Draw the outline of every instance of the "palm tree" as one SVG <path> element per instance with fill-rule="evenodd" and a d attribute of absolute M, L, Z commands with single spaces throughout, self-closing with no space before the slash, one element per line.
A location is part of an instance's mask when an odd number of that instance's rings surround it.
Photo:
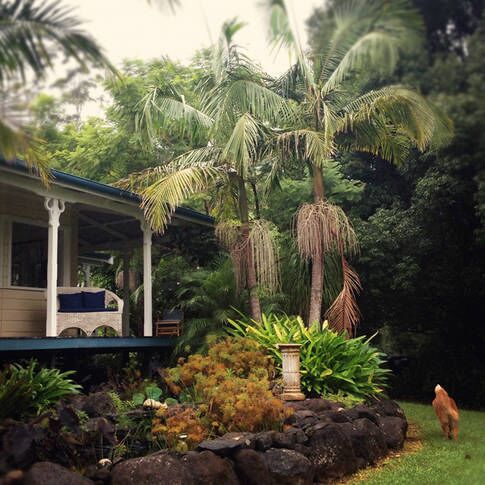
<path fill-rule="evenodd" d="M 212 194 L 213 208 L 219 222 L 215 233 L 231 255 L 238 288 L 248 287 L 251 316 L 256 320 L 262 319 L 258 287 L 262 286 L 272 292 L 278 285 L 278 266 L 275 246 L 268 223 L 259 219 L 252 219 L 251 200 L 258 163 L 271 156 L 268 140 L 272 135 L 271 125 L 289 117 L 291 113 L 285 100 L 269 88 L 267 78 L 240 50 L 233 41 L 233 36 L 244 25 L 235 19 L 224 24 L 222 34 L 206 69 L 208 74 L 201 83 L 202 98 L 200 109 L 188 106 L 182 95 L 175 93 L 160 93 L 155 85 L 141 102 L 136 124 L 140 132 L 145 133 L 144 137 L 155 141 L 159 129 L 173 125 L 174 120 L 182 120 L 184 124 L 206 133 L 206 144 L 190 151 L 163 165 L 131 176 L 121 184 L 141 190 L 146 216 L 155 230 L 162 231 L 166 226 L 175 208 L 194 193 L 203 192 Z"/>
<path fill-rule="evenodd" d="M 291 20 L 284 0 L 269 0 L 265 3 L 270 15 L 270 35 L 275 46 L 290 48 L 296 62 L 278 81 L 275 88 L 283 95 L 294 100 L 299 114 L 298 123 L 279 135 L 277 141 L 284 158 L 291 158 L 307 165 L 312 179 L 314 202 L 301 206 L 295 217 L 295 233 L 300 255 L 311 262 L 311 289 L 308 323 L 320 322 L 324 284 L 324 262 L 330 257 L 339 256 L 343 277 L 342 290 L 325 315 L 336 330 L 352 332 L 360 317 L 355 298 L 361 287 L 358 276 L 347 262 L 347 256 L 356 252 L 357 244 L 354 232 L 344 212 L 338 207 L 328 202 L 324 190 L 324 176 L 327 165 L 342 152 L 366 152 L 398 164 L 405 160 L 411 149 L 424 150 L 443 141 L 450 131 L 447 121 L 440 117 L 425 99 L 413 90 L 401 85 L 388 85 L 375 89 L 368 89 L 369 82 L 383 78 L 394 70 L 400 51 L 418 43 L 421 26 L 420 19 L 407 1 L 363 0 L 359 2 L 344 0 L 332 3 L 326 13 L 326 23 L 321 32 L 323 49 L 318 52 L 304 52 L 298 40 L 298 36 L 291 26 Z"/>
<path fill-rule="evenodd" d="M 80 22 L 72 13 L 71 8 L 61 6 L 57 0 L 42 1 L 30 0 L 0 0 L 0 92 L 2 92 L 2 105 L 0 109 L 0 153 L 7 159 L 12 159 L 21 154 L 33 168 L 37 169 L 41 176 L 47 178 L 48 170 L 46 161 L 39 158 L 36 148 L 37 141 L 22 127 L 21 108 L 6 95 L 13 82 L 20 82 L 24 84 L 29 76 L 41 77 L 50 69 L 56 56 L 61 53 L 67 58 L 73 58 L 85 71 L 90 64 L 114 69 L 103 55 L 100 48 L 93 39 L 79 28 Z"/>

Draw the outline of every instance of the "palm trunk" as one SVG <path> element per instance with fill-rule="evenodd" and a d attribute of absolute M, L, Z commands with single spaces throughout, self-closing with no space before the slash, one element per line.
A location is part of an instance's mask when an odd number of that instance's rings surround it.
<path fill-rule="evenodd" d="M 250 310 L 252 319 L 259 322 L 261 321 L 261 311 L 256 274 L 252 253 L 252 249 L 249 240 L 249 213 L 247 195 L 245 184 L 243 179 L 239 178 L 239 206 L 241 221 L 241 229 L 243 240 L 248 242 L 245 244 L 246 250 L 246 274 L 249 297 Z"/>
<path fill-rule="evenodd" d="M 318 254 L 315 254 L 312 258 L 311 290 L 310 299 L 309 317 L 308 322 L 310 325 L 316 322 L 320 324 L 323 295 L 323 284 L 324 280 L 323 273 L 324 268 L 323 251 Z M 324 200 L 324 191 L 323 178 L 321 169 L 313 165 L 313 180 L 314 202 L 317 203 Z"/>

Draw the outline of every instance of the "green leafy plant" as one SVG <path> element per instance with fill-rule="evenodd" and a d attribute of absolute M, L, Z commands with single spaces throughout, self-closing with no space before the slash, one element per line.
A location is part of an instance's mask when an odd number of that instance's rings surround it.
<path fill-rule="evenodd" d="M 163 393 L 162 389 L 155 385 L 149 384 L 140 392 L 134 393 L 132 397 L 132 402 L 136 405 L 142 405 L 145 400 L 148 399 L 159 400 Z"/>
<path fill-rule="evenodd" d="M 384 367 L 384 354 L 369 344 L 371 339 L 364 336 L 348 339 L 345 333 L 337 333 L 329 329 L 327 322 L 307 328 L 300 317 L 264 315 L 261 322 L 250 319 L 237 321 L 229 320 L 229 333 L 254 340 L 271 354 L 277 365 L 281 367 L 281 354 L 278 348 L 278 343 L 295 343 L 301 345 L 301 382 L 305 391 L 313 395 L 328 396 L 334 394 L 344 394 L 350 397 L 361 399 L 381 394 L 386 384 L 387 376 L 390 371 Z"/>
<path fill-rule="evenodd" d="M 27 366 L 13 364 L 0 373 L 0 420 L 9 417 L 20 417 L 30 414 L 38 414 L 68 396 L 79 393 L 81 387 L 69 378 L 75 371 L 69 371 L 62 373 L 57 369 L 37 368 L 36 360 L 31 360 Z"/>

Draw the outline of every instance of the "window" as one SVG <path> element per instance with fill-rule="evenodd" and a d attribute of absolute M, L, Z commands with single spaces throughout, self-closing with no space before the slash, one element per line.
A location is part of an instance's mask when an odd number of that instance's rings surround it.
<path fill-rule="evenodd" d="M 11 286 L 45 288 L 47 280 L 47 265 L 48 231 L 47 227 L 33 225 L 15 222 L 12 225 L 12 247 L 11 270 Z"/>

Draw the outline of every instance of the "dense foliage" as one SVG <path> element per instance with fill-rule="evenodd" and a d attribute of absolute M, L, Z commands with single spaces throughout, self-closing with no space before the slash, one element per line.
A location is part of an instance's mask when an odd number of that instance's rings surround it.
<path fill-rule="evenodd" d="M 261 323 L 249 319 L 228 322 L 232 328 L 232 333 L 255 341 L 271 354 L 276 363 L 281 367 L 281 352 L 278 347 L 278 343 L 296 343 L 301 345 L 301 385 L 308 394 L 317 396 L 346 395 L 352 398 L 360 399 L 377 396 L 383 392 L 389 371 L 385 367 L 384 355 L 369 344 L 370 339 L 362 337 L 348 339 L 344 334 L 330 330 L 326 321 L 322 326 L 316 325 L 307 328 L 300 317 L 278 317 L 274 315 L 264 316 Z"/>
<path fill-rule="evenodd" d="M 38 368 L 37 361 L 31 360 L 28 365 L 12 364 L 0 373 L 0 420 L 9 417 L 24 417 L 30 414 L 38 414 L 57 403 L 64 398 L 78 393 L 81 387 L 69 378 L 74 372 L 70 371 L 61 373 L 58 369 Z"/>
<path fill-rule="evenodd" d="M 428 40 L 425 46 L 400 61 L 395 80 L 413 85 L 441 108 L 454 122 L 454 137 L 448 147 L 424 156 L 412 152 L 400 167 L 394 168 L 379 158 L 357 155 L 341 159 L 344 172 L 350 178 L 361 180 L 365 185 L 360 202 L 349 207 L 360 244 L 360 256 L 356 264 L 364 289 L 360 301 L 363 318 L 361 332 L 370 334 L 379 329 L 379 344 L 389 354 L 406 359 L 391 387 L 398 395 L 429 398 L 437 382 L 446 386 L 459 402 L 481 406 L 485 395 L 485 386 L 481 377 L 485 369 L 481 355 L 485 340 L 481 320 L 485 310 L 483 275 L 485 265 L 484 236 L 484 138 L 485 114 L 483 107 L 485 28 L 482 18 L 483 2 L 439 2 L 416 0 L 415 4 L 424 16 Z M 325 16 L 325 11 L 318 11 L 309 21 L 311 45 L 318 50 L 321 26 Z"/>

